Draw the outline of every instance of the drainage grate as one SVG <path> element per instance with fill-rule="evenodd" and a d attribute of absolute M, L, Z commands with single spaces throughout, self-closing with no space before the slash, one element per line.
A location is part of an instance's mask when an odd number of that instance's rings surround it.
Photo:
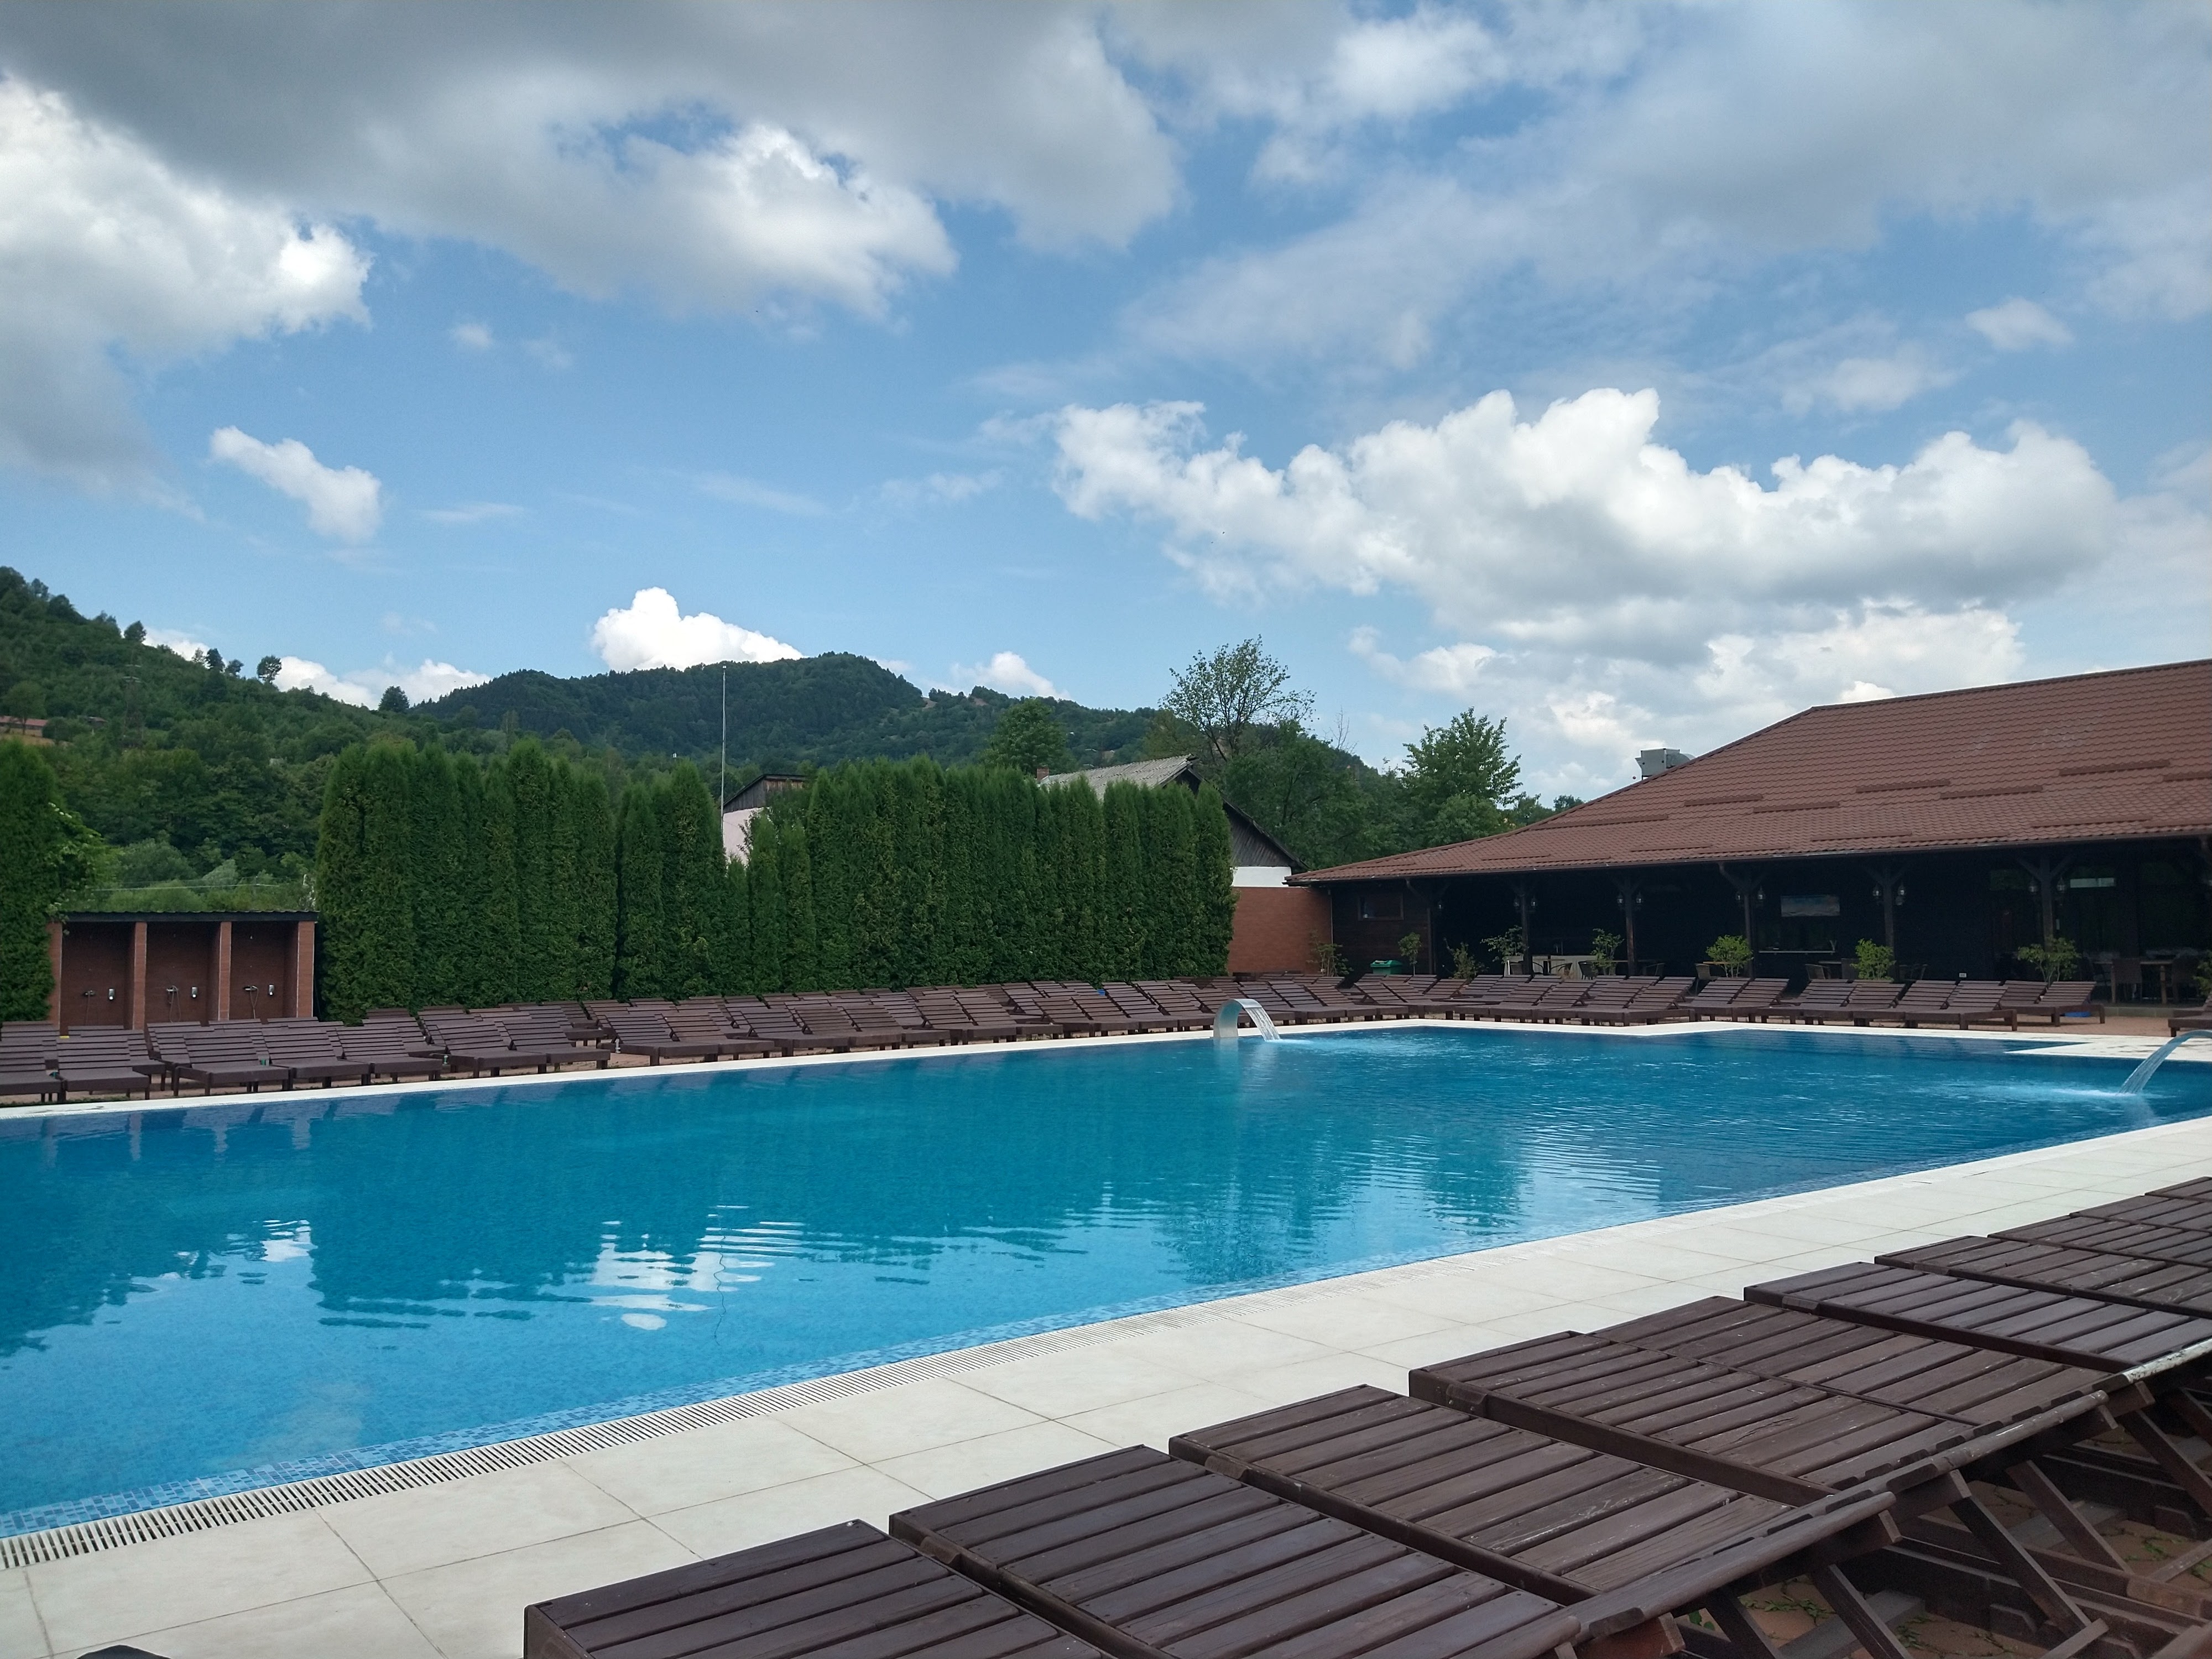
<path fill-rule="evenodd" d="M 1150 1332 L 1188 1328 L 1219 1318 L 1218 1304 L 1201 1304 L 1030 1336 L 516 1439 L 0 1538 L 0 1568 L 17 1567 L 468 1478 L 680 1432 L 987 1368 L 1032 1356 L 1076 1350 Z M 1353 1291 L 1365 1285 L 1337 1279 L 1237 1297 L 1240 1308 L 1255 1311 Z M 1387 1270 L 1408 1278 L 1455 1268 L 1453 1257 Z"/>

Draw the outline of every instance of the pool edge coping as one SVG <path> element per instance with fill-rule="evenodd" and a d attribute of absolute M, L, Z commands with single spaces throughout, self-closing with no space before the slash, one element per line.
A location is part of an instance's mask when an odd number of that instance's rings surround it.
<path fill-rule="evenodd" d="M 428 1487 L 837 1400 L 1208 1322 L 1231 1309 L 1261 1312 L 1334 1296 L 1359 1294 L 1368 1285 L 1457 1273 L 1480 1258 L 1559 1255 L 1608 1235 L 1637 1231 L 1656 1236 L 1711 1224 L 1717 1215 L 1770 1213 L 1805 1207 L 1855 1190 L 1873 1193 L 1972 1178 L 1980 1174 L 2080 1155 L 2088 1150 L 2204 1130 L 2206 1121 L 2198 1117 L 1975 1159 L 1698 1209 L 1245 1292 L 991 1342 L 481 1445 L 218 1494 L 0 1537 L 0 1570 L 21 1568 L 277 1516 L 310 1512 L 364 1498 Z"/>

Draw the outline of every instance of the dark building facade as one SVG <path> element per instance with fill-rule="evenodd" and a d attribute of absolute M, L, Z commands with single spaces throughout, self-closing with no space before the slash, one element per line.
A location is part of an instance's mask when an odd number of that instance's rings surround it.
<path fill-rule="evenodd" d="M 1522 925 L 1534 957 L 1585 956 L 1597 931 L 1617 934 L 1640 971 L 1696 972 L 1721 934 L 1750 938 L 1759 971 L 1800 977 L 1832 969 L 1864 939 L 1893 948 L 1899 977 L 2000 977 L 2015 970 L 2014 950 L 2061 937 L 2073 943 L 2118 995 L 2172 1000 L 2212 937 L 2212 665 L 2199 662 L 1815 708 L 1574 810 L 1508 835 L 1293 877 L 1328 891 L 1335 942 L 1353 965 L 1400 956 L 1400 939 L 1419 933 L 1426 965 L 1450 966 L 1455 945 L 1492 957 L 1483 944 Z"/>
<path fill-rule="evenodd" d="M 141 915 L 90 912 L 68 915 L 48 924 L 55 981 L 51 1016 L 64 1030 L 87 1025 L 143 1027 L 152 1023 L 308 1015 L 314 1012 L 315 915 L 313 912 L 153 913 Z"/>

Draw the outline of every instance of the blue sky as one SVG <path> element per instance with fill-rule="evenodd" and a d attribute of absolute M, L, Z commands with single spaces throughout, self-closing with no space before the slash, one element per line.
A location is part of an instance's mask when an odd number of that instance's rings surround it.
<path fill-rule="evenodd" d="M 423 696 L 473 676 L 850 649 L 929 684 L 1054 690 L 1096 705 L 1149 702 L 1193 653 L 1258 632 L 1315 692 L 1323 724 L 1376 760 L 1465 706 L 1504 716 L 1540 786 L 1587 793 L 1626 780 L 1639 746 L 1705 749 L 1811 703 L 2199 655 L 2212 635 L 2212 5 L 975 6 L 297 8 L 179 3 L 154 9 L 14 4 L 0 21 L 0 555 L 81 603 L 356 698 L 397 681 Z"/>

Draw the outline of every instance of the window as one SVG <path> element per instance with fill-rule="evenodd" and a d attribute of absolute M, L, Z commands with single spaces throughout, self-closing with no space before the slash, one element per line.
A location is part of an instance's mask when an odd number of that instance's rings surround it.
<path fill-rule="evenodd" d="M 1403 915 L 1403 901 L 1401 893 L 1387 891 L 1362 895 L 1359 903 L 1359 913 L 1361 920 L 1401 920 Z"/>

